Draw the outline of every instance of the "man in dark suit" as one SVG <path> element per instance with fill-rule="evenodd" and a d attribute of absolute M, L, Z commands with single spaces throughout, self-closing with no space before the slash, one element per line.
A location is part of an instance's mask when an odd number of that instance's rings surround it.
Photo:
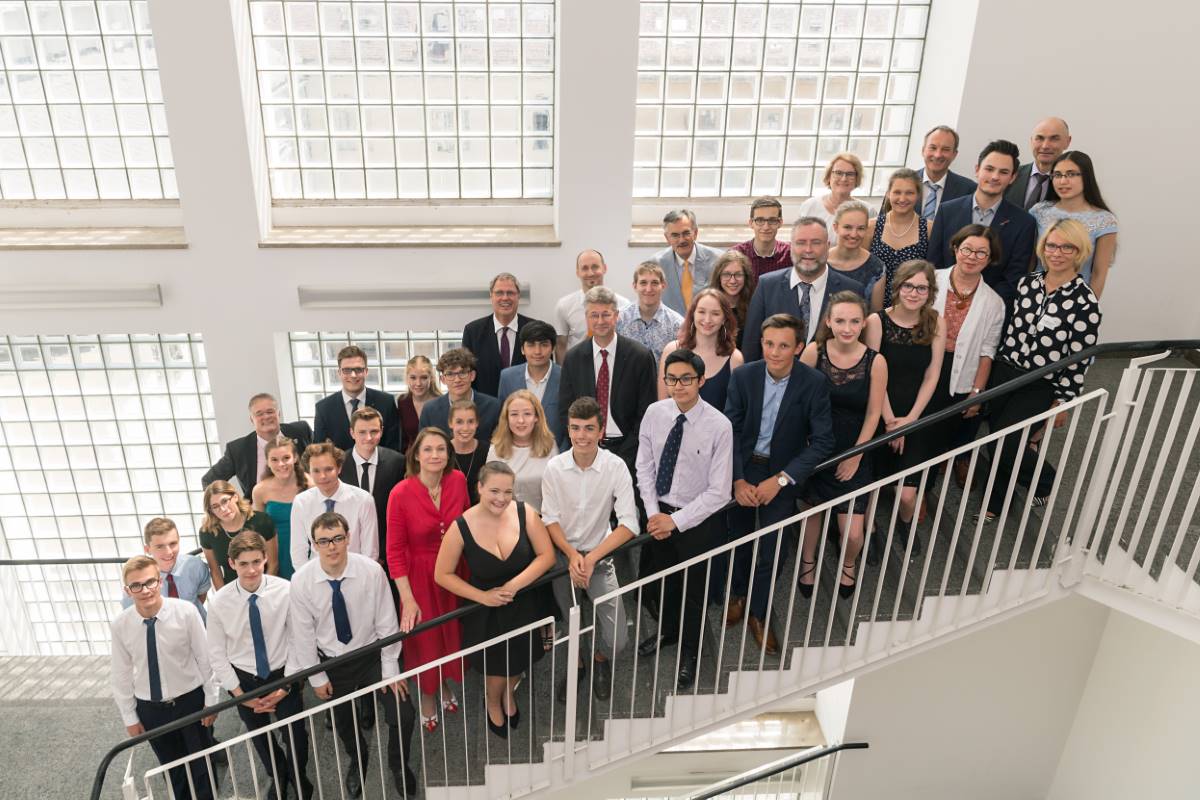
<path fill-rule="evenodd" d="M 834 445 L 828 383 L 823 374 L 798 362 L 797 356 L 803 348 L 801 320 L 787 314 L 773 314 L 763 323 L 761 338 L 762 360 L 747 363 L 732 373 L 725 412 L 732 424 L 734 441 L 733 470 L 735 507 L 730 512 L 731 535 L 737 538 L 795 515 L 798 492 L 816 465 L 832 453 Z M 777 567 L 786 560 L 789 538 L 779 529 L 737 549 L 734 559 L 726 624 L 730 626 L 740 623 L 749 604 L 748 626 L 757 643 L 769 654 L 777 654 L 780 647 L 770 625 L 768 613 Z"/>
<path fill-rule="evenodd" d="M 339 477 L 342 482 L 366 490 L 372 495 L 377 513 L 380 562 L 386 562 L 386 513 L 388 501 L 392 488 L 405 477 L 405 459 L 401 454 L 380 445 L 383 428 L 381 414 L 370 406 L 356 410 L 351 419 L 351 434 L 355 443 L 353 449 L 344 460 Z"/>
<path fill-rule="evenodd" d="M 518 279 L 512 274 L 505 272 L 493 277 L 489 288 L 493 314 L 472 321 L 463 328 L 462 346 L 470 350 L 476 357 L 476 376 L 472 388 L 497 398 L 500 374 L 502 370 L 525 360 L 518 346 L 519 331 L 532 319 L 518 313 L 518 308 L 521 288 Z"/>
<path fill-rule="evenodd" d="M 1023 209 L 1028 210 L 1041 201 L 1056 202 L 1058 198 L 1050 175 L 1054 161 L 1070 147 L 1071 137 L 1067 123 L 1059 117 L 1049 117 L 1038 122 L 1032 132 L 1030 141 L 1033 161 L 1029 164 L 1020 167 L 1013 182 L 1005 193 L 1005 199 Z"/>
<path fill-rule="evenodd" d="M 950 200 L 969 195 L 975 191 L 976 183 L 972 180 L 951 171 L 950 167 L 958 153 L 959 137 L 956 131 L 948 126 L 940 125 L 930 130 L 925 137 L 922 152 L 924 166 L 916 172 L 924 183 L 925 199 L 920 211 L 922 218 L 932 222 L 941 203 Z"/>
<path fill-rule="evenodd" d="M 743 336 L 743 353 L 747 363 L 763 357 L 760 341 L 760 327 L 765 319 L 775 314 L 791 314 L 802 321 L 800 348 L 814 337 L 828 299 L 840 291 L 852 291 L 863 297 L 864 286 L 827 267 L 829 244 L 826 222 L 818 217 L 801 217 L 793 227 L 791 237 L 792 269 L 768 273 L 761 278 L 752 296 L 746 316 L 746 332 Z"/>
<path fill-rule="evenodd" d="M 449 419 L 451 404 L 457 400 L 470 399 L 476 404 L 478 424 L 476 438 L 486 450 L 499 419 L 501 404 L 495 397 L 473 389 L 471 385 L 475 378 L 477 360 L 471 350 L 464 348 L 455 348 L 442 354 L 438 361 L 437 366 L 442 381 L 447 388 L 447 393 L 427 401 L 422 409 L 419 421 L 420 428 L 435 426 L 450 432 Z"/>
<path fill-rule="evenodd" d="M 570 446 L 561 427 L 558 400 L 562 368 L 551 360 L 556 342 L 556 331 L 549 323 L 534 319 L 530 324 L 522 328 L 518 340 L 524 363 L 516 364 L 501 371 L 497 400 L 502 404 L 509 395 L 520 389 L 527 389 L 537 396 L 542 405 L 547 424 L 562 450 Z"/>
<path fill-rule="evenodd" d="M 619 308 L 616 296 L 608 287 L 595 286 L 585 296 L 586 320 L 592 335 L 568 351 L 562 367 L 558 403 L 559 423 L 564 431 L 567 427 L 566 413 L 575 399 L 584 396 L 595 397 L 601 406 L 603 438 L 599 444 L 622 458 L 634 476 L 640 424 L 647 407 L 657 399 L 657 366 L 650 350 L 634 340 L 615 334 Z"/>
<path fill-rule="evenodd" d="M 983 278 L 1009 306 L 1015 296 L 1017 281 L 1029 271 L 1037 236 L 1037 225 L 1032 216 L 1004 198 L 1004 193 L 1013 180 L 1019 166 L 1019 151 L 1014 143 L 1002 139 L 988 143 L 981 153 L 976 167 L 977 189 L 972 195 L 943 203 L 937 214 L 929 242 L 928 259 L 938 268 L 952 267 L 956 259 L 950 248 L 951 239 L 962 227 L 973 223 L 989 226 L 997 232 L 1001 242 L 1000 260 L 984 269 Z"/>
<path fill-rule="evenodd" d="M 384 391 L 366 387 L 368 369 L 366 353 L 356 345 L 348 345 L 339 351 L 337 361 L 342 390 L 334 393 L 317 402 L 315 409 L 315 442 L 330 441 L 343 451 L 347 451 L 354 445 L 350 432 L 350 417 L 358 408 L 368 406 L 374 408 L 380 413 L 383 423 L 382 446 L 401 452 L 401 424 L 394 397 Z"/>
<path fill-rule="evenodd" d="M 249 413 L 255 431 L 227 443 L 224 455 L 202 476 L 202 489 L 217 480 L 228 480 L 236 476 L 245 497 L 249 498 L 255 485 L 266 469 L 265 448 L 270 441 L 281 434 L 295 440 L 300 453 L 312 442 L 312 431 L 307 422 L 280 423 L 276 398 L 268 393 L 258 393 L 249 400 Z"/>

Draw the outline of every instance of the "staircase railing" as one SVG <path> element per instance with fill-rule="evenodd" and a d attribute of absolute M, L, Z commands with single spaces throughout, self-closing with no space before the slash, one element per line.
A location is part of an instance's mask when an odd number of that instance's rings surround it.
<path fill-rule="evenodd" d="M 726 797 L 732 798 L 745 796 L 744 792 L 733 793 L 740 788 L 762 784 L 761 791 L 774 798 L 795 797 L 811 797 L 828 798 L 841 752 L 852 750 L 867 749 L 870 745 L 865 742 L 852 742 L 801 751 L 716 783 L 697 791 L 682 796 L 677 800 L 713 800 Z M 758 796 L 760 788 L 756 786 L 754 797 Z"/>
<path fill-rule="evenodd" d="M 882 489 L 901 485 L 905 477 L 916 476 L 919 498 L 931 497 L 935 470 L 958 455 L 970 457 L 971 480 L 975 479 L 981 450 L 1002 436 L 1015 435 L 1022 445 L 1037 431 L 1046 430 L 1033 468 L 1035 479 L 1046 466 L 1046 454 L 1057 447 L 1059 463 L 1077 463 L 1086 469 L 1091 463 L 1102 426 L 1116 417 L 1121 431 L 1128 409 L 1120 407 L 1103 414 L 1104 391 L 1096 391 L 955 451 L 874 484 L 852 495 L 816 507 L 767 529 L 760 530 L 707 555 L 623 587 L 609 598 L 647 591 L 646 586 L 703 561 L 707 581 L 713 577 L 713 555 L 728 555 L 735 547 L 748 547 L 754 560 L 766 536 L 779 539 L 787 526 L 817 518 L 823 538 L 838 507 L 850 509 L 855 498 L 869 495 L 867 550 L 874 541 L 886 557 L 872 587 L 861 577 L 852 596 L 849 616 L 832 605 L 818 619 L 815 602 L 802 622 L 804 653 L 810 641 L 819 641 L 823 651 L 841 645 L 838 670 L 825 667 L 831 652 L 788 659 L 788 653 L 769 666 L 763 648 L 747 662 L 744 630 L 737 651 L 738 670 L 710 670 L 709 688 L 726 688 L 733 699 L 720 708 L 711 705 L 716 695 L 708 695 L 710 708 L 692 709 L 694 732 L 706 725 L 695 721 L 699 710 L 708 714 L 708 725 L 752 706 L 746 703 L 818 686 L 821 681 L 862 668 L 896 650 L 919 647 L 936 637 L 966 627 L 965 618 L 977 623 L 985 617 L 999 617 L 1023 603 L 1043 598 L 1055 589 L 1049 568 L 1061 561 L 1071 563 L 1082 573 L 1080 556 L 1091 534 L 1085 523 L 1096 518 L 1099 497 L 1108 474 L 1103 458 L 1085 481 L 1082 469 L 1066 493 L 1061 491 L 1062 475 L 1055 478 L 1049 506 L 1036 512 L 1032 497 L 1013 503 L 1016 475 L 996 476 L 994 465 L 986 476 L 986 490 L 1006 485 L 1005 499 L 998 523 L 990 525 L 967 514 L 970 505 L 965 498 L 946 502 L 951 470 L 946 469 L 940 481 L 931 543 L 966 558 L 963 562 L 947 558 L 938 570 L 932 557 L 913 562 L 913 543 L 918 539 L 918 517 L 905 526 L 897 526 L 899 498 L 896 492 L 885 534 L 873 525 Z M 1200 350 L 1200 339 L 1099 344 L 956 404 L 827 459 L 817 469 L 830 469 L 843 459 L 881 447 L 896 438 L 932 427 L 974 405 L 1000 397 L 1074 363 L 1108 353 Z M 92 789 L 92 800 L 99 800 L 110 763 L 120 752 L 197 722 L 203 717 L 233 708 L 246 699 L 263 696 L 309 676 L 475 611 L 476 605 L 466 604 L 452 612 L 419 625 L 409 634 L 397 635 L 310 669 L 266 685 L 235 700 L 229 699 L 149 733 L 117 743 L 101 760 Z M 734 684 L 732 673 L 755 662 L 779 675 L 796 672 L 805 677 L 803 684 L 785 688 L 781 681 Z M 573 727 L 565 724 L 561 741 L 552 741 L 548 750 L 552 760 L 560 760 L 569 779 L 577 749 Z M 1061 411 L 1094 408 L 1094 415 L 1084 437 L 1076 437 L 1080 427 L 1079 414 L 1072 414 L 1067 433 L 1059 436 L 1046 422 Z M 567 637 L 556 641 L 579 651 L 582 637 L 593 630 L 582 625 L 578 607 L 569 614 Z M 787 607 L 785 642 L 792 635 L 796 608 L 794 587 L 784 598 L 771 591 L 772 608 Z M 574 658 L 552 659 L 567 662 L 568 713 L 577 702 L 578 665 Z M 1027 574 L 995 580 L 990 571 L 996 566 L 1033 568 L 1034 576 Z M 819 549 L 819 591 L 833 587 L 823 548 Z M 925 588 L 937 586 L 939 599 L 958 597 L 958 605 L 924 602 Z M 910 622 L 902 637 L 895 625 L 871 630 L 872 621 Z M 566 576 L 565 567 L 544 575 L 534 586 Z M 643 545 L 649 537 L 638 537 L 616 552 L 629 552 Z M 657 650 L 653 655 L 655 681 L 666 662 Z M 669 737 L 653 724 L 649 746 Z M 616 756 L 600 753 L 588 768 L 612 761 Z M 655 691 L 654 709 L 661 713 L 667 697 Z M 973 535 L 961 537 L 963 522 L 973 522 Z M 953 517 L 953 532 L 941 533 L 941 523 Z M 899 566 L 891 563 L 894 543 L 899 543 Z M 922 606 L 928 611 L 932 604 L 935 613 L 916 618 Z M 1071 536 L 1071 524 L 1080 526 L 1082 535 Z M 209 758 L 217 747 L 191 758 Z M 1106 435 L 1101 457 L 1111 449 Z M 1040 522 L 1029 537 L 1029 521 Z M 594 714 L 589 703 L 588 730 Z M 693 698 L 704 681 L 697 679 Z M 847 538 L 844 534 L 839 545 L 844 550 Z M 1059 534 L 1049 532 L 1052 521 Z M 867 648 L 851 646 L 866 641 Z"/>

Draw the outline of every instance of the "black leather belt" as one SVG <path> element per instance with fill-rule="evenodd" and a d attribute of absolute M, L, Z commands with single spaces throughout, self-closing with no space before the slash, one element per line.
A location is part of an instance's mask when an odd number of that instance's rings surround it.
<path fill-rule="evenodd" d="M 754 464 L 763 465 L 767 465 L 771 462 L 768 456 L 755 453 L 751 455 L 750 462 Z"/>

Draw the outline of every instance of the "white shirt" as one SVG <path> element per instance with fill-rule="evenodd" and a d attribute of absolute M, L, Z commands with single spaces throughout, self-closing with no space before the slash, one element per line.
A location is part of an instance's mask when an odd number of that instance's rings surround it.
<path fill-rule="evenodd" d="M 682 438 L 670 489 L 666 495 L 659 497 L 656 490 L 658 468 L 666 442 L 680 412 L 674 399 L 669 398 L 650 404 L 639 427 L 639 445 L 636 462 L 637 481 L 648 517 L 661 512 L 659 501 L 680 509 L 670 515 L 679 531 L 686 531 L 697 526 L 724 507 L 731 499 L 733 452 L 732 424 L 726 416 L 702 399 L 686 412 Z"/>
<path fill-rule="evenodd" d="M 359 553 L 373 560 L 378 559 L 378 518 L 373 496 L 361 488 L 339 481 L 338 488 L 330 498 L 326 498 L 316 485 L 298 494 L 293 500 L 290 521 L 291 538 L 290 549 L 293 566 L 297 569 L 313 556 L 311 541 L 311 527 L 316 518 L 326 511 L 325 499 L 334 500 L 334 511 L 345 517 L 350 527 L 349 550 L 354 553 Z"/>
<path fill-rule="evenodd" d="M 580 289 L 561 298 L 556 305 L 554 315 L 554 325 L 558 336 L 566 336 L 568 349 L 582 342 L 587 336 L 588 327 L 586 322 L 585 293 Z M 630 305 L 631 301 L 617 294 L 618 312 Z"/>
<path fill-rule="evenodd" d="M 553 367 L 552 363 L 547 365 L 546 373 L 540 381 L 533 378 L 527 363 L 524 374 L 526 388 L 536 396 L 542 402 L 552 371 Z"/>
<path fill-rule="evenodd" d="M 272 671 L 286 666 L 288 651 L 288 624 L 290 585 L 288 580 L 264 573 L 258 591 L 252 593 L 241 587 L 239 579 L 232 581 L 216 592 L 210 601 L 210 615 L 208 631 L 209 654 L 214 675 L 220 686 L 231 692 L 241 684 L 232 666 L 255 675 L 257 668 L 249 620 L 250 596 L 256 595 L 270 667 Z"/>
<path fill-rule="evenodd" d="M 206 705 L 216 704 L 218 698 L 216 685 L 213 680 L 204 625 L 199 613 L 191 602 L 175 598 L 163 597 L 154 628 L 163 702 L 175 699 L 201 686 L 205 689 Z M 110 678 L 113 695 L 124 725 L 128 727 L 139 723 L 135 699 L 151 700 L 147 652 L 147 625 L 135 606 L 124 609 L 115 616 L 110 626 L 113 641 Z"/>
<path fill-rule="evenodd" d="M 341 393 L 345 409 L 347 414 L 347 418 L 351 417 L 354 411 L 362 408 L 366 406 L 366 387 L 357 395 L 351 395 L 343 389 Z M 351 399 L 357 399 L 358 403 L 357 408 L 352 409 L 351 404 Z"/>
<path fill-rule="evenodd" d="M 592 338 L 593 350 L 594 374 L 598 382 L 600 369 L 604 361 L 602 350 L 607 352 L 607 358 L 609 377 L 609 389 L 607 394 L 605 411 L 606 427 L 604 433 L 604 438 L 617 437 L 623 435 L 611 412 L 611 401 L 614 385 L 612 380 L 615 363 L 615 354 L 618 338 L 615 332 L 610 343 L 602 347 Z"/>
<path fill-rule="evenodd" d="M 599 546 L 611 531 L 610 518 L 615 508 L 619 525 L 624 525 L 636 536 L 640 531 L 633 485 L 627 465 L 618 455 L 600 448 L 591 466 L 582 469 L 576 462 L 570 450 L 549 460 L 542 478 L 542 517 L 545 524 L 556 523 L 562 527 L 566 540 L 577 550 L 588 552 Z"/>
<path fill-rule="evenodd" d="M 344 644 L 338 640 L 333 615 L 331 577 L 324 571 L 318 557 L 295 571 L 291 581 L 287 674 L 293 674 L 319 663 L 320 654 L 330 658 L 342 655 L 398 633 L 399 627 L 387 579 L 382 568 L 374 561 L 356 553 L 348 553 L 346 566 L 340 578 L 352 633 L 351 642 Z M 395 678 L 400 674 L 398 662 L 402 644 L 398 642 L 381 650 L 382 678 Z M 310 684 L 316 689 L 330 681 L 322 671 L 309 677 Z"/>
<path fill-rule="evenodd" d="M 377 446 L 372 453 L 370 458 L 364 459 L 359 453 L 356 447 L 352 449 L 356 477 L 361 482 L 359 487 L 370 494 L 373 489 L 376 481 L 379 458 L 379 450 Z M 369 486 L 365 487 L 361 486 L 362 467 L 365 462 L 371 465 L 368 471 Z"/>
<path fill-rule="evenodd" d="M 544 457 L 534 457 L 530 446 L 521 447 L 514 445 L 509 458 L 502 458 L 496 453 L 495 445 L 490 445 L 487 457 L 488 462 L 498 460 L 507 464 L 515 474 L 513 493 L 513 499 L 528 505 L 540 513 L 542 501 L 542 479 L 545 467 L 550 459 L 558 454 L 557 446 L 553 444 L 548 455 Z"/>
<path fill-rule="evenodd" d="M 821 317 L 823 300 L 828 280 L 829 268 L 827 264 L 820 276 L 811 282 L 811 288 L 809 293 L 810 311 L 810 319 L 805 321 L 807 325 L 806 342 L 812 342 L 818 328 Z M 797 303 L 803 302 L 803 294 L 799 287 L 801 280 L 794 266 L 789 273 L 789 285 L 797 295 Z"/>
<path fill-rule="evenodd" d="M 510 363 L 506 365 L 502 365 L 502 368 L 512 365 L 512 359 L 516 354 L 516 336 L 518 320 L 515 315 L 511 322 L 506 325 L 499 320 L 497 316 L 493 314 L 493 319 L 494 329 L 497 341 L 498 352 L 503 353 L 503 340 L 507 338 L 509 346 Z M 504 327 L 507 327 L 507 331 L 501 332 Z"/>

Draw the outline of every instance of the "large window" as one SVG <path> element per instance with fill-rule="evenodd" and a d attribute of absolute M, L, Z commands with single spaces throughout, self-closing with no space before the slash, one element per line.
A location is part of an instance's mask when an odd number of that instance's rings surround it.
<path fill-rule="evenodd" d="M 473 198 L 488 199 L 550 198 L 553 187 L 555 0 L 515 0 L 511 2 L 347 2 L 343 0 L 281 1 L 249 0 L 272 194 L 276 200 Z"/>
<path fill-rule="evenodd" d="M 864 188 L 879 188 L 893 168 L 902 166 L 907 150 L 929 9 L 929 0 L 869 0 L 825 2 L 794 0 L 641 0 L 636 123 L 634 197 L 743 197 L 757 195 L 808 196 L 820 188 L 824 166 L 835 153 L 847 150 L 859 156 L 865 165 Z"/>
<path fill-rule="evenodd" d="M 173 199 L 178 197 L 146 0 L 26 0 L 22 2 L 0 2 L 0 53 L 4 62 L 0 77 L 0 198 L 7 200 L 68 200 Z"/>
<path fill-rule="evenodd" d="M 418 355 L 426 356 L 435 367 L 440 354 L 461 344 L 461 331 L 398 332 L 353 331 L 349 332 L 294 332 L 289 334 L 289 346 L 295 397 L 300 418 L 313 422 L 315 403 L 326 395 L 339 390 L 341 385 L 337 372 L 337 352 L 350 343 L 360 346 L 367 355 L 369 368 L 367 385 L 397 395 L 405 391 L 405 367 L 409 358 Z"/>

